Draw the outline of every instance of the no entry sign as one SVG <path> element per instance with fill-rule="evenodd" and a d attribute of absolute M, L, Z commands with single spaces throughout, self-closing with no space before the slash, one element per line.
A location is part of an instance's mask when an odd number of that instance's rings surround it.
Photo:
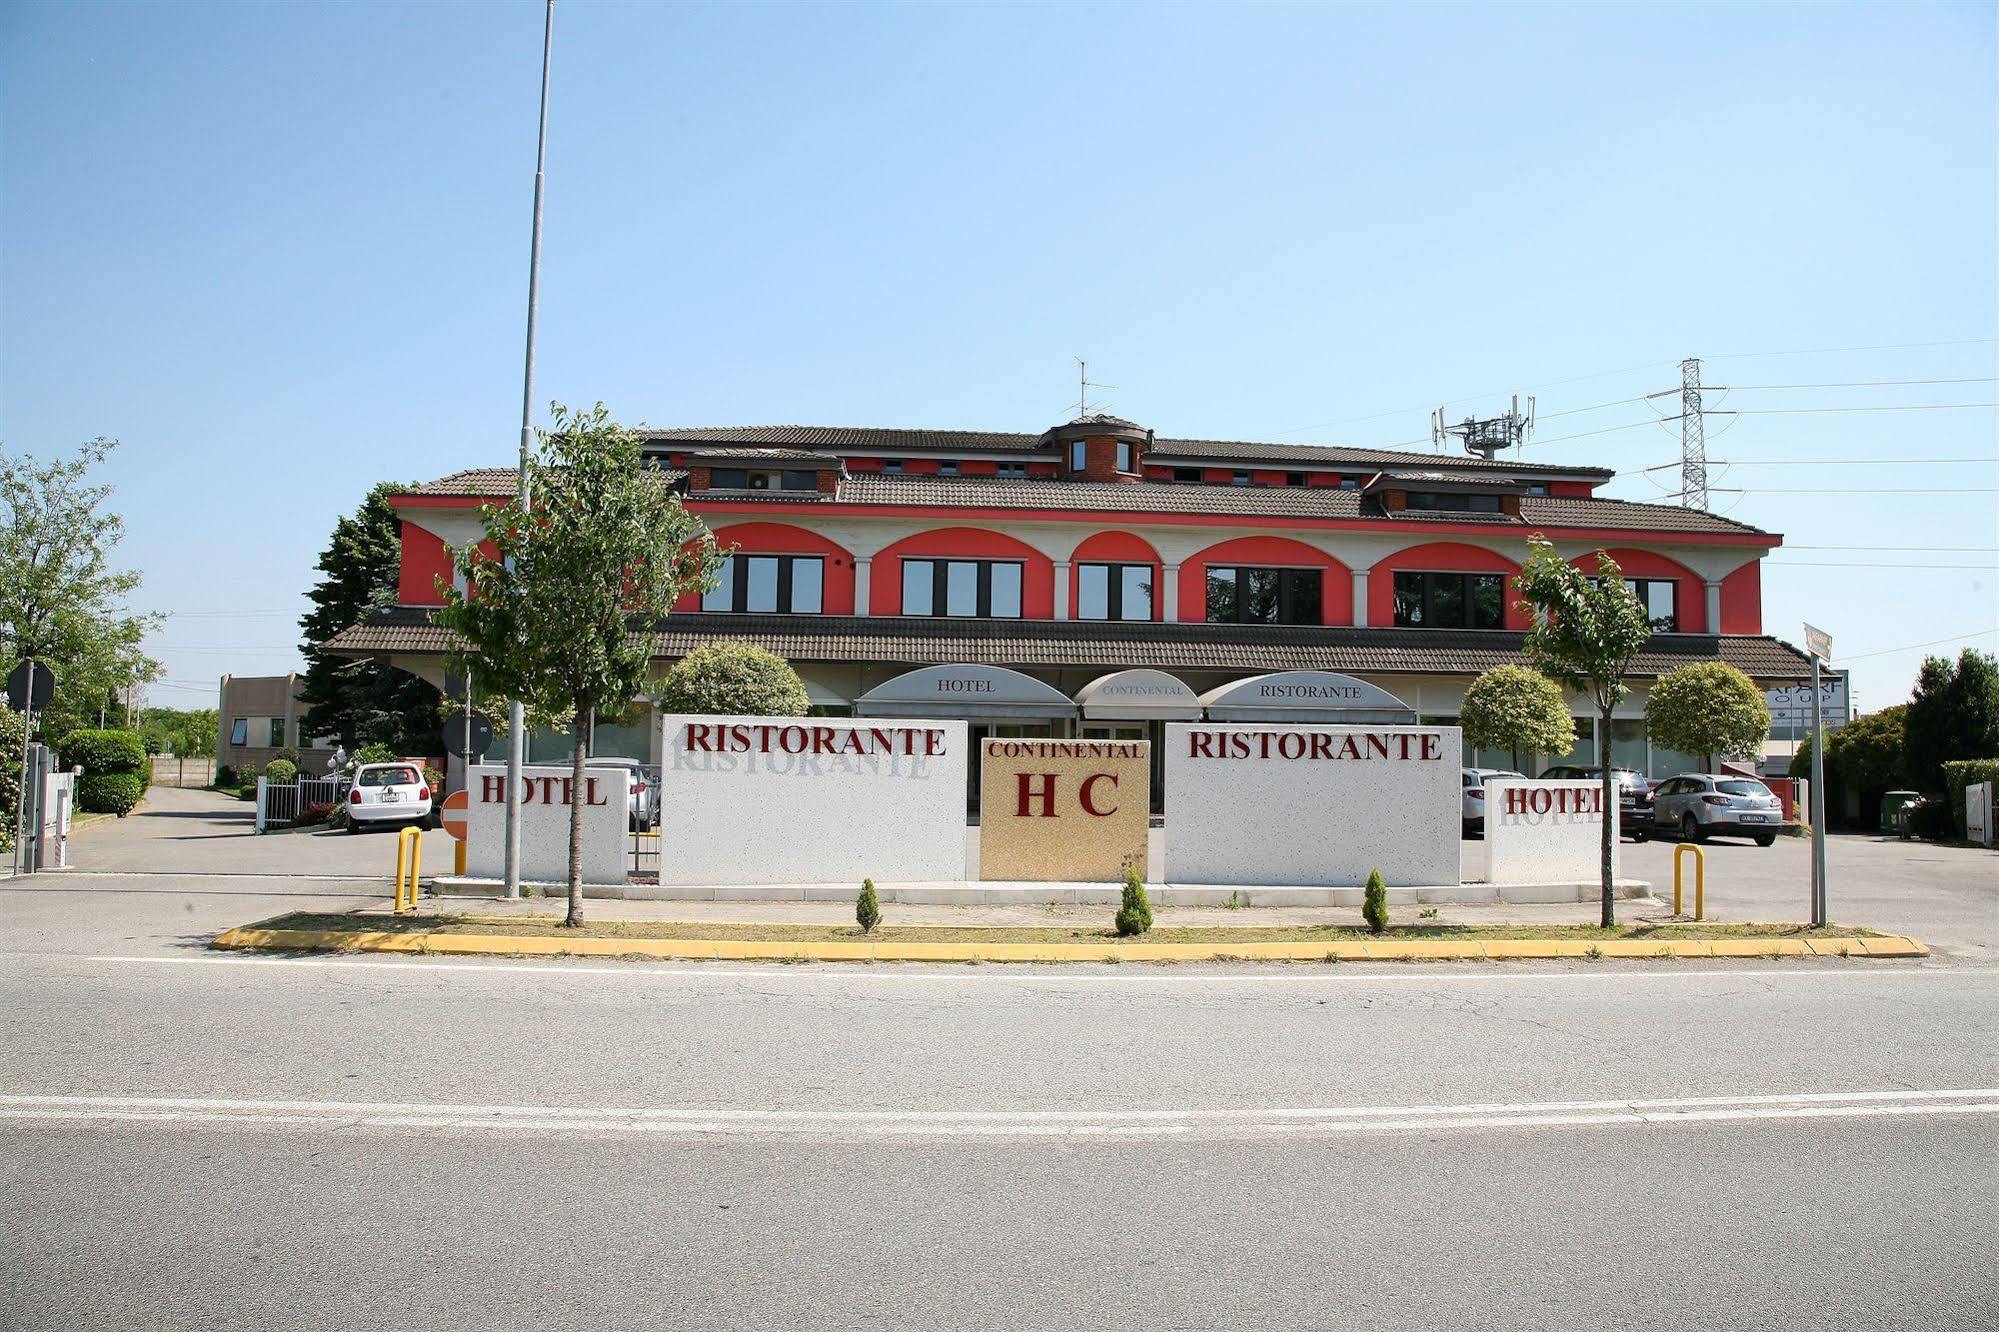
<path fill-rule="evenodd" d="M 460 790 L 447 796 L 440 808 L 441 827 L 452 837 L 462 842 L 466 837 L 469 799 L 468 791 Z"/>

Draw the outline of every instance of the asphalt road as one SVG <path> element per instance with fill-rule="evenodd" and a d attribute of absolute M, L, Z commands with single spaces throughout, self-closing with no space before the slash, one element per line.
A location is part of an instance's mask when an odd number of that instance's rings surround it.
<path fill-rule="evenodd" d="M 0 886 L 0 1328 L 1261 1327 L 1993 1327 L 1999 1307 L 1999 970 L 1983 963 L 1995 932 L 1975 859 L 1912 863 L 1897 907 L 1925 922 L 1959 913 L 1971 946 L 1919 964 L 1832 960 L 1699 965 L 915 968 L 239 957 L 202 948 L 215 929 L 292 908 L 378 899 L 379 886 L 342 879 L 106 872 Z"/>

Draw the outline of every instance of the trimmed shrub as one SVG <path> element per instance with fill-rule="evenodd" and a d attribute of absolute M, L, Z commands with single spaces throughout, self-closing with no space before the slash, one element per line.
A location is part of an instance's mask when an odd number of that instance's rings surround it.
<path fill-rule="evenodd" d="M 1143 883 L 1136 867 L 1129 867 L 1127 871 L 1121 896 L 1120 906 L 1115 918 L 1115 928 L 1118 935 L 1128 937 L 1142 934 L 1152 929 L 1153 915 Z"/>
<path fill-rule="evenodd" d="M 266 765 L 263 775 L 271 783 L 289 783 L 295 781 L 298 774 L 295 764 L 282 758 L 276 758 Z"/>
<path fill-rule="evenodd" d="M 115 772 L 93 772 L 87 769 L 76 781 L 76 807 L 85 812 L 115 814 L 122 817 L 138 804 L 146 789 L 141 776 L 137 771 Z"/>
<path fill-rule="evenodd" d="M 1717 758 L 1754 756 L 1769 734 L 1771 719 L 1763 694 L 1743 671 L 1724 662 L 1709 661 L 1679 667 L 1659 679 L 1651 688 L 1646 706 L 1647 729 L 1652 739 L 1668 748 L 1704 757 L 1711 772 Z"/>
<path fill-rule="evenodd" d="M 877 926 L 882 918 L 875 888 L 871 879 L 864 879 L 856 903 L 855 915 L 858 924 L 864 933 L 871 933 Z"/>
<path fill-rule="evenodd" d="M 699 646 L 680 660 L 665 674 L 660 693 L 661 711 L 676 714 L 726 714 L 790 716 L 806 716 L 810 706 L 804 683 L 786 660 L 766 650 L 742 643 L 723 642 Z"/>
<path fill-rule="evenodd" d="M 1963 836 L 1967 833 L 1965 803 L 1967 787 L 1985 781 L 1999 782 L 1999 759 L 1947 760 L 1942 766 L 1952 820 L 1957 835 Z"/>
<path fill-rule="evenodd" d="M 1364 888 L 1363 916 L 1371 931 L 1376 934 L 1382 934 L 1388 926 L 1389 919 L 1385 884 L 1378 869 L 1373 869 Z"/>
<path fill-rule="evenodd" d="M 148 762 L 142 739 L 134 732 L 115 730 L 77 730 L 65 737 L 60 747 L 60 758 L 64 767 L 82 767 L 87 774 L 131 773 L 137 776 L 143 774 Z"/>
<path fill-rule="evenodd" d="M 254 801 L 257 793 L 257 787 L 255 781 L 250 781 L 239 786 L 237 793 L 238 798 L 247 801 Z"/>

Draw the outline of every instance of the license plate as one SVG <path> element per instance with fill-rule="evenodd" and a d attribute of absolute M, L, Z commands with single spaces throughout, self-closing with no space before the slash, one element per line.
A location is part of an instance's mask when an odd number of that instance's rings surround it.
<path fill-rule="evenodd" d="M 1765 821 L 1766 816 L 1761 814 L 1745 814 L 1741 816 L 1742 822 L 1752 822 L 1759 823 Z"/>
<path fill-rule="evenodd" d="M 393 790 L 388 790 L 383 793 L 381 798 L 384 803 L 392 803 L 401 801 L 402 797 L 400 792 Z"/>

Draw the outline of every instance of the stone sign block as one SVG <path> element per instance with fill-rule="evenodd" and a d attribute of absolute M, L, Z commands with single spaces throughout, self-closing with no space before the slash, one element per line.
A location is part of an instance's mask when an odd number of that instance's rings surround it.
<path fill-rule="evenodd" d="M 668 715 L 663 718 L 659 878 L 661 885 L 708 886 L 852 883 L 871 877 L 880 883 L 959 881 L 964 879 L 968 734 L 963 720 L 909 721 Z"/>
<path fill-rule="evenodd" d="M 1147 741 L 988 739 L 981 759 L 980 876 L 984 880 L 1120 882 L 1130 864 L 1145 876 L 1150 802 L 1150 745 Z"/>
<path fill-rule="evenodd" d="M 1484 841 L 1487 881 L 1498 884 L 1580 882 L 1600 879 L 1601 831 L 1605 815 L 1600 782 L 1587 780 L 1515 781 L 1486 782 Z M 1612 824 L 1612 865 L 1615 878 L 1619 859 L 1619 808 L 1614 797 L 1607 812 Z"/>
<path fill-rule="evenodd" d="M 1165 727 L 1165 877 L 1170 883 L 1266 886 L 1351 886 L 1363 884 L 1376 867 L 1390 886 L 1438 886 L 1459 884 L 1460 732 L 1456 727 L 1390 726 L 1271 726 L 1176 723 Z"/>
<path fill-rule="evenodd" d="M 524 766 L 521 808 L 521 878 L 536 883 L 567 883 L 568 876 L 569 823 L 573 778 L 570 767 L 566 766 Z M 583 881 L 595 885 L 625 885 L 630 862 L 629 817 L 625 775 L 618 770 L 590 769 L 585 780 L 582 861 Z M 504 876 L 505 765 L 477 765 L 469 772 L 466 816 L 468 876 L 495 880 Z"/>

